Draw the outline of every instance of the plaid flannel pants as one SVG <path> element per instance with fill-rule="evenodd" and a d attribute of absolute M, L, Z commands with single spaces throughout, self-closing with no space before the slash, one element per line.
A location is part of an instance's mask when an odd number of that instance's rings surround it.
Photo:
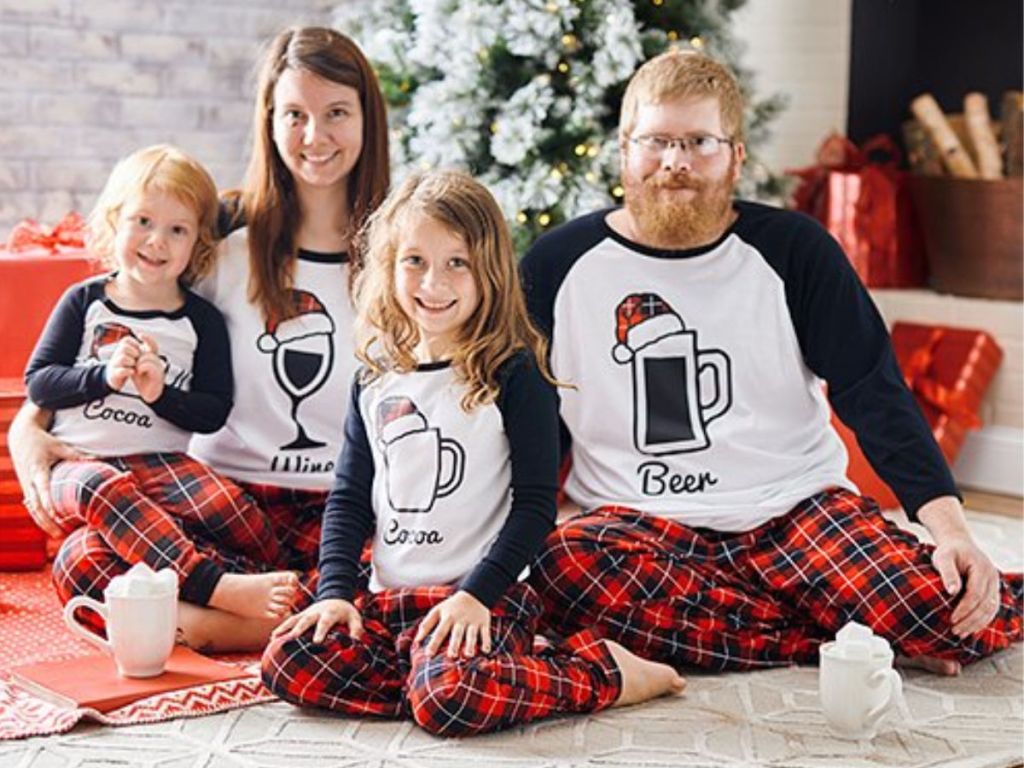
<path fill-rule="evenodd" d="M 364 635 L 353 641 L 344 627 L 334 627 L 320 645 L 312 643 L 312 629 L 296 639 L 273 641 L 263 655 L 262 672 L 265 685 L 281 698 L 298 705 L 321 707 L 347 714 L 411 718 L 431 734 L 450 737 L 490 732 L 561 713 L 593 712 L 612 705 L 621 691 L 621 675 L 605 643 L 587 630 L 577 633 L 562 643 L 535 654 L 533 644 L 541 603 L 528 584 L 515 584 L 491 611 L 492 652 L 471 658 L 450 658 L 443 652 L 430 657 L 413 640 L 421 620 L 434 607 L 456 591 L 451 587 L 427 587 L 391 589 L 378 593 L 360 592 L 354 603 L 363 618 Z"/>
<path fill-rule="evenodd" d="M 601 507 L 564 522 L 550 536 L 532 569 L 530 580 L 544 602 L 544 631 L 562 635 L 592 626 L 644 658 L 712 670 L 745 669 L 817 661 L 818 647 L 848 621 L 856 620 L 886 638 L 901 655 L 945 658 L 970 663 L 1022 639 L 1022 574 L 1001 574 L 1000 605 L 994 621 L 973 636 L 958 639 L 950 630 L 950 616 L 958 598 L 948 596 L 930 558 L 933 548 L 884 518 L 873 501 L 841 489 L 830 489 L 806 500 L 791 511 L 748 532 L 729 534 L 687 527 L 675 521 L 616 506 Z"/>
<path fill-rule="evenodd" d="M 179 575 L 182 599 L 204 606 L 223 572 L 256 573 L 278 569 L 299 570 L 302 595 L 296 608 L 307 605 L 315 592 L 320 517 L 325 497 L 323 492 L 237 484 L 184 454 L 144 454 L 100 461 L 65 461 L 54 468 L 51 484 L 56 520 L 68 534 L 55 559 L 53 576 L 59 597 L 64 603 L 74 595 L 87 594 L 99 600 L 109 580 L 140 561 L 154 568 L 172 567 Z"/>

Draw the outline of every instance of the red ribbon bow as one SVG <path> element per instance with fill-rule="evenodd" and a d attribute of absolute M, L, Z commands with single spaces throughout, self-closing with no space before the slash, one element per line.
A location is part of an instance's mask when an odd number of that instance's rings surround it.
<path fill-rule="evenodd" d="M 972 429 L 982 426 L 978 415 L 963 401 L 964 392 L 954 390 L 938 382 L 934 377 L 931 370 L 934 359 L 935 350 L 945 334 L 944 329 L 936 328 L 932 332 L 926 344 L 914 350 L 904 368 L 904 377 L 908 386 L 920 400 L 929 404 L 967 428 Z"/>
<path fill-rule="evenodd" d="M 85 221 L 81 215 L 76 212 L 69 212 L 51 229 L 45 228 L 33 219 L 26 219 L 15 225 L 8 238 L 6 247 L 11 253 L 42 247 L 54 254 L 61 248 L 78 249 L 84 248 Z"/>

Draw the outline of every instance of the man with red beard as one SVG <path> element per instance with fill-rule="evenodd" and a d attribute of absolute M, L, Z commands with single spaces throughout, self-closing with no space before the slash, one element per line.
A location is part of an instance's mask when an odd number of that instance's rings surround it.
<path fill-rule="evenodd" d="M 974 541 L 966 525 L 960 498 L 948 468 L 897 366 L 882 319 L 839 246 L 814 220 L 799 214 L 732 198 L 744 159 L 742 95 L 730 71 L 699 53 L 668 52 L 641 66 L 624 93 L 619 135 L 625 206 L 583 216 L 540 238 L 522 262 L 532 315 L 549 337 L 553 374 L 575 388 L 560 390 L 564 453 L 572 462 L 565 484 L 567 514 L 533 567 L 531 581 L 545 600 L 547 630 L 566 635 L 592 625 L 640 655 L 681 666 L 741 669 L 817 660 L 818 645 L 854 620 L 887 639 L 904 659 L 945 675 L 1021 639 L 1023 578 L 1000 574 Z M 846 477 L 847 452 L 829 422 L 830 406 L 854 431 L 872 464 L 893 488 L 910 516 L 927 526 L 936 544 L 924 544 L 886 520 Z"/>

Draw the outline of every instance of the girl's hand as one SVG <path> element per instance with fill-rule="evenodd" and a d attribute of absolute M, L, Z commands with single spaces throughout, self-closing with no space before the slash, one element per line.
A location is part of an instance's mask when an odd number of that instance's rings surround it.
<path fill-rule="evenodd" d="M 108 385 L 112 390 L 120 392 L 135 372 L 136 364 L 141 352 L 139 344 L 134 338 L 124 337 L 117 344 L 106 366 L 106 380 Z"/>
<path fill-rule="evenodd" d="M 329 630 L 338 623 L 346 623 L 350 636 L 357 641 L 363 635 L 363 626 L 360 613 L 351 602 L 339 599 L 326 599 L 315 602 L 300 613 L 291 616 L 275 628 L 271 635 L 272 639 L 290 640 L 299 636 L 312 626 L 316 627 L 312 640 L 316 643 L 322 643 Z"/>
<path fill-rule="evenodd" d="M 140 334 L 141 342 L 140 353 L 136 361 L 134 371 L 131 378 L 140 397 L 147 403 L 154 403 L 162 394 L 164 389 L 166 369 L 164 362 L 158 355 L 158 344 L 151 336 Z"/>
<path fill-rule="evenodd" d="M 433 656 L 448 637 L 447 655 L 452 658 L 462 655 L 469 657 L 476 656 L 478 642 L 482 653 L 489 653 L 491 649 L 490 623 L 491 615 L 489 609 L 466 591 L 460 590 L 430 610 L 421 622 L 413 642 L 421 642 L 433 629 L 433 635 L 426 647 L 427 656 Z"/>
<path fill-rule="evenodd" d="M 26 402 L 15 416 L 8 432 L 8 446 L 15 472 L 24 496 L 24 505 L 37 526 L 51 536 L 59 536 L 63 533 L 53 518 L 53 506 L 50 494 L 50 468 L 59 461 L 86 458 L 85 454 L 74 449 L 48 433 L 46 429 L 51 414 L 30 402 Z"/>

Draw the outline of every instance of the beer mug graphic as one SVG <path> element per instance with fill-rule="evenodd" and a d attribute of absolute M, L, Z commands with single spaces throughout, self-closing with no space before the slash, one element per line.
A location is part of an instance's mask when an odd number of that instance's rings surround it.
<path fill-rule="evenodd" d="M 729 358 L 720 350 L 698 348 L 696 331 L 686 329 L 680 316 L 657 294 L 629 294 L 616 308 L 617 342 L 612 351 L 612 358 L 619 364 L 631 364 L 633 384 L 634 421 L 634 443 L 640 453 L 656 456 L 699 451 L 710 447 L 707 426 L 727 411 L 731 404 L 731 370 Z"/>
<path fill-rule="evenodd" d="M 389 397 L 378 405 L 378 444 L 384 457 L 386 488 L 390 505 L 396 512 L 425 513 L 431 510 L 436 500 L 454 492 L 462 482 L 465 464 L 465 451 L 457 441 L 442 437 L 438 428 L 430 426 L 413 401 L 405 397 Z"/>

